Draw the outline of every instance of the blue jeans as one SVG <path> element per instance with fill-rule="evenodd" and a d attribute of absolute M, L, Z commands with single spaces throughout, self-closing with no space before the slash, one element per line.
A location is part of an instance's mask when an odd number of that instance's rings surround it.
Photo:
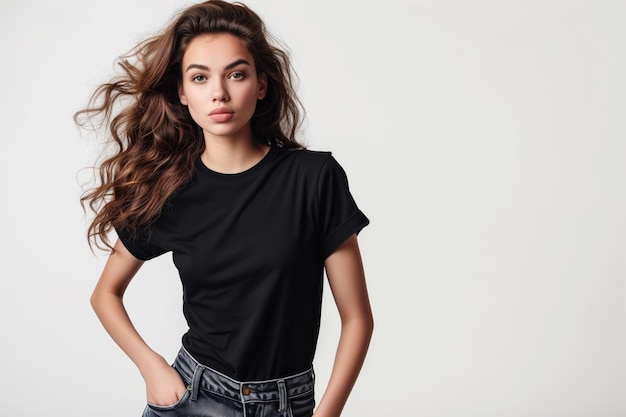
<path fill-rule="evenodd" d="M 172 366 L 179 372 L 188 389 L 178 402 L 170 406 L 160 406 L 148 403 L 142 417 L 305 417 L 311 417 L 315 406 L 314 391 L 314 375 L 312 370 L 293 376 L 267 381 L 241 382 L 228 377 L 197 362 L 183 347 Z"/>

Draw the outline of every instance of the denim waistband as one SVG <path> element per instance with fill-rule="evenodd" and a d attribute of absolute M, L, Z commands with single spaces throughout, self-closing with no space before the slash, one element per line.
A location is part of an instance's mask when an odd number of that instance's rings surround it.
<path fill-rule="evenodd" d="M 287 399 L 310 393 L 314 388 L 314 373 L 312 369 L 298 374 L 282 378 L 262 381 L 237 381 L 210 368 L 201 364 L 190 355 L 183 346 L 180 351 L 173 365 L 190 382 L 191 400 L 197 399 L 199 389 L 204 389 L 225 397 L 244 403 L 280 401 L 280 410 L 286 408 Z"/>

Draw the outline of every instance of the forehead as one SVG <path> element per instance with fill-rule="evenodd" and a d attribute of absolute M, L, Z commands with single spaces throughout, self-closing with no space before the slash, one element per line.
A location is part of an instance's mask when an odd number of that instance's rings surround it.
<path fill-rule="evenodd" d="M 183 67 L 193 63 L 205 65 L 210 68 L 223 66 L 242 58 L 254 65 L 253 57 L 245 45 L 242 39 L 234 35 L 227 33 L 217 33 L 215 34 L 204 34 L 194 37 L 189 44 L 183 56 Z"/>

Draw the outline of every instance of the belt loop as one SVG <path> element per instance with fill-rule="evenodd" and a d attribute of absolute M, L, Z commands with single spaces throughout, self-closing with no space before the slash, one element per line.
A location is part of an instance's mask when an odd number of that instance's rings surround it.
<path fill-rule="evenodd" d="M 201 365 L 197 365 L 194 371 L 191 384 L 191 398 L 192 402 L 197 400 L 200 386 L 202 375 L 205 369 L 205 367 Z"/>
<path fill-rule="evenodd" d="M 284 380 L 278 380 L 277 382 L 278 386 L 279 400 L 279 407 L 278 411 L 281 412 L 285 412 L 287 409 L 287 393 L 286 386 Z"/>

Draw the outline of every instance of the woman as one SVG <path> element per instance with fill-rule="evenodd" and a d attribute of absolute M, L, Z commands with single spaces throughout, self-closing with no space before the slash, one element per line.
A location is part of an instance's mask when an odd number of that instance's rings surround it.
<path fill-rule="evenodd" d="M 245 5 L 213 0 L 186 8 L 162 33 L 144 42 L 121 60 L 122 75 L 97 88 L 87 109 L 78 112 L 75 118 L 103 116 L 118 150 L 99 165 L 100 184 L 85 194 L 81 200 L 96 212 L 89 229 L 90 238 L 112 250 L 90 300 L 105 329 L 138 368 L 145 381 L 148 403 L 143 416 L 313 416 L 314 404 L 312 363 L 319 329 L 323 272 L 327 275 L 343 326 L 330 381 L 314 414 L 318 417 L 339 416 L 363 363 L 373 328 L 373 324 L 356 234 L 369 223 L 350 195 L 345 173 L 330 153 L 305 150 L 294 138 L 300 120 L 299 103 L 292 88 L 288 55 L 270 43 L 262 20 Z M 184 287 L 183 308 L 189 329 L 182 339 L 182 347 L 172 367 L 145 343 L 132 324 L 122 302 L 125 289 L 145 261 L 170 251 Z M 119 238 L 112 246 L 106 236 L 114 228 Z"/>

